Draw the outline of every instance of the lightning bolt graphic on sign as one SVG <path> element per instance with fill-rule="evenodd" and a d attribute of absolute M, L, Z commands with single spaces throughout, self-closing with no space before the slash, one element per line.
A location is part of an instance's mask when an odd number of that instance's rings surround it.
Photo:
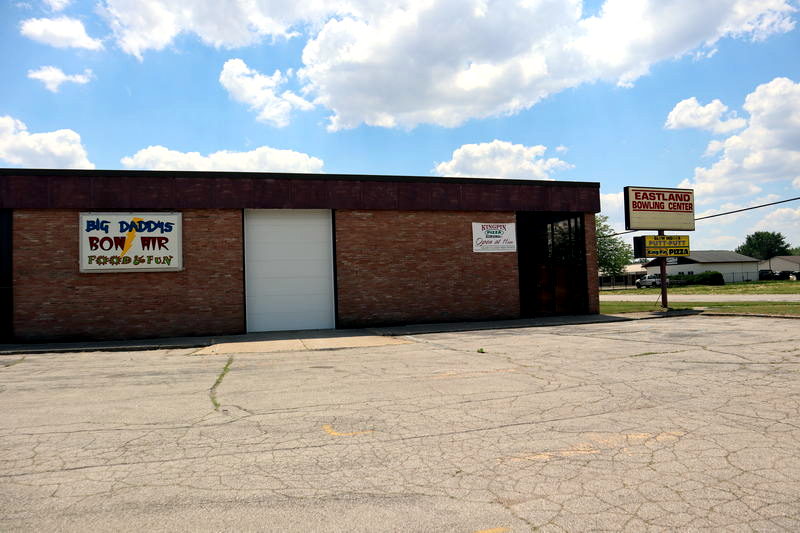
<path fill-rule="evenodd" d="M 135 225 L 132 225 L 130 230 L 126 233 L 126 239 L 123 250 L 119 257 L 124 257 L 127 253 L 133 244 L 135 239 L 136 233 Z M 143 220 L 142 218 L 135 217 L 131 220 L 135 223 L 137 223 Z"/>

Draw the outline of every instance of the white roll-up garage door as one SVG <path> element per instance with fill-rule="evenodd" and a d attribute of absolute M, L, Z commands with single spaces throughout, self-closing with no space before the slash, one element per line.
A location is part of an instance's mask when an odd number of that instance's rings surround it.
<path fill-rule="evenodd" d="M 282 210 L 245 210 L 245 267 L 247 332 L 311 329 L 326 329 L 334 327 L 334 295 L 331 210 Z"/>

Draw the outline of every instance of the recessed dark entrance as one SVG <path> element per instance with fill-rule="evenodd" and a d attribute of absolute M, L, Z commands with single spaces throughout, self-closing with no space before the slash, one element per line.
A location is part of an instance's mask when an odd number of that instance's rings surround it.
<path fill-rule="evenodd" d="M 13 309 L 12 274 L 12 209 L 0 209 L 0 340 L 4 341 L 12 339 L 13 329 L 12 325 Z"/>
<path fill-rule="evenodd" d="M 516 212 L 521 316 L 526 317 L 571 314 L 584 314 L 588 312 L 588 299 L 583 216 L 572 213 L 550 213 Z"/>

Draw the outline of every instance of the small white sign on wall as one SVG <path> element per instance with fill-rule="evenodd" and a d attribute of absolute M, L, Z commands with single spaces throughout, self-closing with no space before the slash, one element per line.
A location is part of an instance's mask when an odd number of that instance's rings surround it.
<path fill-rule="evenodd" d="M 473 252 L 517 252 L 516 239 L 515 223 L 478 223 L 472 222 Z"/>

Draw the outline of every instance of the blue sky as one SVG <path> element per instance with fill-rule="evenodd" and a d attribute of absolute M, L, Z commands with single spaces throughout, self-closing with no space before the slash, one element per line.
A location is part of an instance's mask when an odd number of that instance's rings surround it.
<path fill-rule="evenodd" d="M 800 195 L 800 31 L 796 27 L 800 6 L 796 0 L 517 0 L 401 0 L 390 3 L 373 0 L 251 0 L 11 0 L 0 5 L 0 136 L 0 167 L 229 170 L 495 177 L 600 181 L 604 212 L 622 230 L 621 188 L 630 185 L 695 188 L 698 216 Z M 699 223 L 692 237 L 694 249 L 732 249 L 754 230 L 781 231 L 793 246 L 800 246 L 800 202 Z"/>

